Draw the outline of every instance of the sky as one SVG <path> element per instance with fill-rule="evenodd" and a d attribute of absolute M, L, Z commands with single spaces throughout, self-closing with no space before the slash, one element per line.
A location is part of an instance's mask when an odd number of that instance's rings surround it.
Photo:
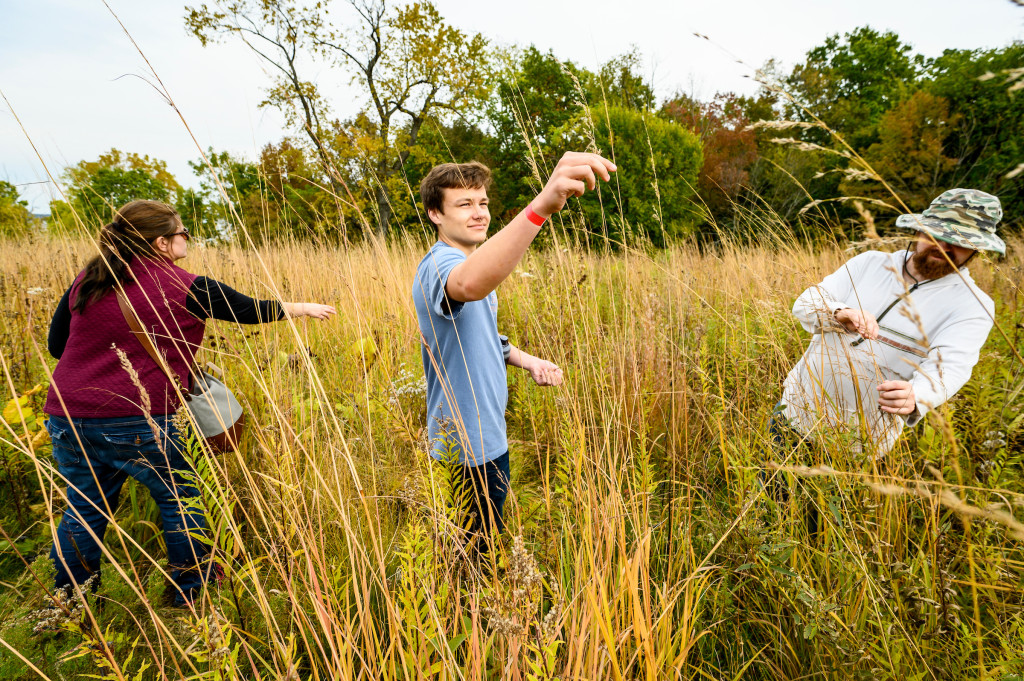
<path fill-rule="evenodd" d="M 168 0 L 107 0 L 110 10 L 102 0 L 0 0 L 0 179 L 16 184 L 34 212 L 47 213 L 50 199 L 60 195 L 48 177 L 58 178 L 63 168 L 116 148 L 162 159 L 183 186 L 197 184 L 188 163 L 198 159 L 200 146 L 255 160 L 261 147 L 291 133 L 278 111 L 258 107 L 271 76 L 257 57 L 237 40 L 204 47 L 184 29 L 185 3 Z M 945 48 L 996 48 L 1024 38 L 1024 9 L 1009 0 L 700 0 L 517 0 L 512 3 L 474 0 L 434 0 L 444 19 L 466 32 L 480 32 L 496 45 L 530 45 L 590 69 L 635 47 L 643 54 L 645 70 L 661 100 L 678 91 L 707 98 L 722 90 L 750 94 L 758 87 L 750 78 L 754 69 L 773 57 L 787 70 L 828 36 L 868 25 L 879 30 L 893 30 L 919 53 L 937 57 Z M 329 95 L 334 112 L 342 118 L 357 113 L 364 100 L 345 69 L 309 64 L 310 77 Z M 155 78 L 114 15 L 114 12 L 137 43 L 180 111 L 184 122 L 152 84 Z M 344 17 L 345 0 L 333 0 Z"/>

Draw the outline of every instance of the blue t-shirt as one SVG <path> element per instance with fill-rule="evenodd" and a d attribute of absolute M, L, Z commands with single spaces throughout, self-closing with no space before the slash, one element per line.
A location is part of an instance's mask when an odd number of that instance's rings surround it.
<path fill-rule="evenodd" d="M 412 293 L 423 343 L 422 353 L 427 389 L 427 414 L 431 456 L 440 459 L 447 443 L 458 453 L 460 462 L 473 466 L 493 460 L 508 452 L 505 417 L 508 398 L 506 368 L 497 326 L 497 296 L 493 291 L 483 300 L 464 303 L 449 299 L 445 292 L 446 281 L 453 268 L 467 259 L 460 250 L 439 241 L 428 252 L 419 264 L 413 285 Z"/>

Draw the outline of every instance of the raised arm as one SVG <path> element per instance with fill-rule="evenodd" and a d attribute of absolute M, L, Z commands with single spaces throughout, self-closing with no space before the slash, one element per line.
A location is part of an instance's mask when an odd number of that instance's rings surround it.
<path fill-rule="evenodd" d="M 448 276 L 445 287 L 447 295 L 454 300 L 464 302 L 482 300 L 508 276 L 520 261 L 541 228 L 528 218 L 528 209 L 524 209 L 506 226 L 482 244 L 462 263 L 454 268 Z M 532 210 L 545 220 L 562 208 L 571 196 L 582 196 L 586 190 L 595 188 L 597 177 L 607 182 L 617 166 L 599 155 L 591 153 L 567 152 L 559 161 L 544 188 L 531 204 Z"/>

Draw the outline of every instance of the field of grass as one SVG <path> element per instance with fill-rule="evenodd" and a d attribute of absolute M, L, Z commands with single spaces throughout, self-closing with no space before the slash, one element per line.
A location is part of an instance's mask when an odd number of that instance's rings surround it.
<path fill-rule="evenodd" d="M 518 346 L 562 365 L 567 380 L 561 388 L 537 388 L 525 373 L 510 368 L 509 430 L 514 488 L 497 570 L 481 570 L 463 555 L 446 476 L 424 454 L 425 413 L 419 338 L 409 290 L 422 245 L 410 243 L 347 249 L 285 243 L 255 251 L 233 246 L 194 248 L 183 265 L 256 296 L 335 303 L 340 313 L 331 321 L 246 327 L 211 322 L 202 359 L 219 365 L 250 411 L 248 437 L 238 454 L 195 458 L 212 540 L 227 577 L 191 612 L 161 605 L 166 565 L 156 509 L 144 488 L 128 485 L 107 540 L 103 583 L 94 599 L 54 609 L 46 594 L 53 574 L 46 558 L 64 492 L 37 420 L 45 389 L 6 412 L 0 448 L 0 679 L 260 679 L 1024 679 L 1024 474 L 1024 369 L 1010 346 L 1022 350 L 1020 299 L 1024 244 L 1012 242 L 1007 260 L 972 262 L 972 275 L 996 301 L 998 321 L 970 383 L 880 462 L 853 457 L 837 449 L 770 453 L 764 427 L 784 377 L 809 340 L 789 312 L 795 297 L 850 256 L 836 248 L 728 246 L 704 253 L 682 246 L 652 255 L 629 250 L 605 255 L 553 246 L 532 253 L 498 290 L 500 327 Z M 88 243 L 40 239 L 0 242 L 0 337 L 5 401 L 47 383 L 46 331 L 54 305 L 93 249 Z M 756 481 L 763 469 L 793 487 L 791 502 L 776 505 Z M 803 518 L 810 503 L 820 508 L 824 531 L 809 538 Z"/>

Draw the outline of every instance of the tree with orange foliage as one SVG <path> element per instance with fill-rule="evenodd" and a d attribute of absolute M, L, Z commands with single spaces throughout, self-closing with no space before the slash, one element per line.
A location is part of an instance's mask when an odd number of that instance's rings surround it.
<path fill-rule="evenodd" d="M 960 116 L 950 114 L 948 100 L 921 90 L 917 91 L 907 99 L 885 113 L 878 124 L 879 141 L 871 145 L 863 154 L 864 158 L 909 206 L 924 205 L 948 186 L 950 172 L 957 166 L 958 160 L 947 155 L 947 140 L 958 124 Z M 860 183 L 846 181 L 840 186 L 844 194 L 870 196 L 878 194 L 881 199 L 891 201 L 891 194 L 875 184 L 866 190 Z"/>
<path fill-rule="evenodd" d="M 698 135 L 703 144 L 704 161 L 698 177 L 698 193 L 710 214 L 709 219 L 716 220 L 731 216 L 736 202 L 749 180 L 749 169 L 758 157 L 755 133 L 747 128 L 750 122 L 739 103 L 739 99 L 734 93 L 717 93 L 710 102 L 701 102 L 686 94 L 678 94 L 663 105 L 661 112 L 663 116 L 675 121 Z"/>

